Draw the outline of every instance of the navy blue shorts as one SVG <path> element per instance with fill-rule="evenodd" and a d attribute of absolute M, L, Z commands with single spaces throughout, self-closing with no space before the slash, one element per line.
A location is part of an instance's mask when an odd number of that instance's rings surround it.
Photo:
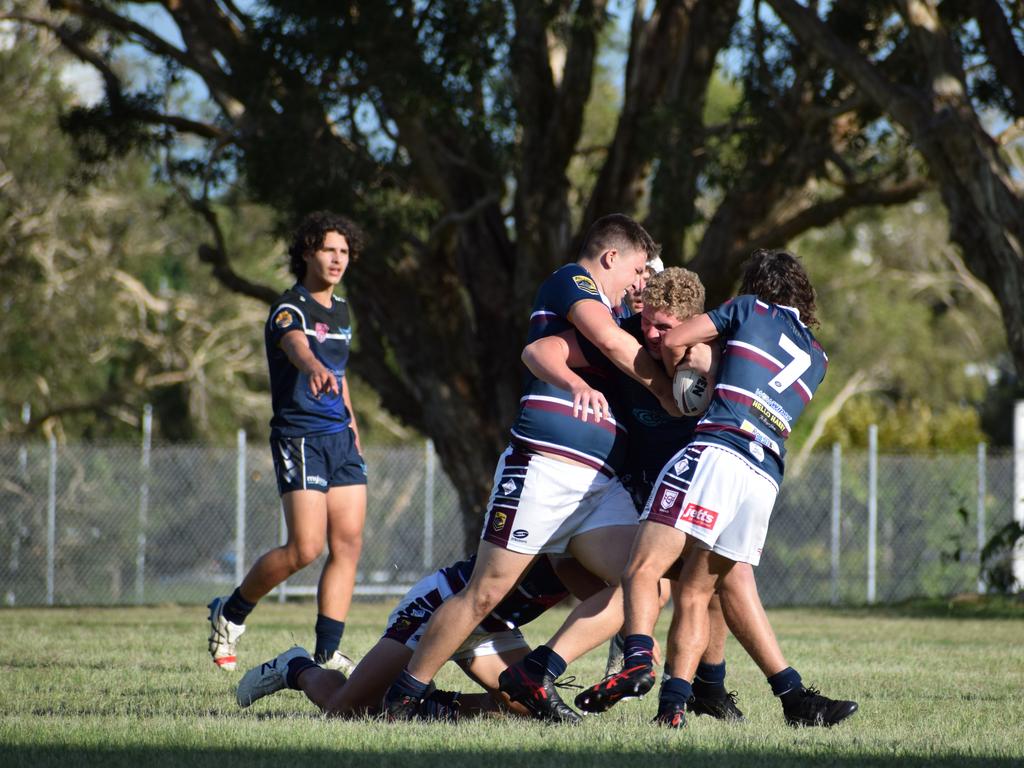
<path fill-rule="evenodd" d="M 348 428 L 335 434 L 306 437 L 272 437 L 270 441 L 278 488 L 281 495 L 298 490 L 313 490 L 325 493 L 332 487 L 355 485 L 365 485 L 367 481 L 366 465 L 356 446 L 352 429 Z"/>

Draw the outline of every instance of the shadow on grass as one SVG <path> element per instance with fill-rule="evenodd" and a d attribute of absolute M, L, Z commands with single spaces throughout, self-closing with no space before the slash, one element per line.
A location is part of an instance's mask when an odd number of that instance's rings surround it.
<path fill-rule="evenodd" d="M 101 766 L 108 768 L 123 766 L 154 768 L 177 766 L 221 768 L 293 765 L 298 766 L 343 766 L 347 768 L 390 768 L 397 766 L 460 768 L 481 768 L 521 766 L 532 768 L 619 768 L 641 764 L 646 768 L 676 768 L 689 764 L 713 766 L 717 768 L 770 768 L 774 766 L 827 765 L 842 768 L 861 768 L 867 766 L 921 768 L 925 766 L 954 765 L 958 768 L 1008 768 L 1021 765 L 1018 760 L 1011 758 L 964 756 L 906 756 L 808 754 L 799 750 L 735 750 L 726 752 L 700 748 L 682 742 L 658 754 L 640 751 L 618 751 L 548 750 L 514 751 L 506 749 L 489 750 L 467 745 L 463 751 L 456 745 L 444 750 L 349 750 L 341 743 L 336 750 L 312 749 L 265 750 L 247 748 L 198 750 L 190 748 L 97 748 L 93 749 L 21 746 L 3 749 L 3 765 L 7 768 L 65 766 Z"/>

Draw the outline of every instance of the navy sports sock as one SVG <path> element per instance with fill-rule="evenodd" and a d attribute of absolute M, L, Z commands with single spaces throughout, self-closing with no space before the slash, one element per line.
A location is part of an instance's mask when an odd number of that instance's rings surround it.
<path fill-rule="evenodd" d="M 241 596 L 239 588 L 236 588 L 224 604 L 222 610 L 222 615 L 231 623 L 240 625 L 245 623 L 247 617 L 255 607 L 256 603 L 251 603 Z"/>
<path fill-rule="evenodd" d="M 651 636 L 636 634 L 625 636 L 624 647 L 624 670 L 639 665 L 653 667 L 653 656 L 654 640 Z"/>
<path fill-rule="evenodd" d="M 339 647 L 345 627 L 345 622 L 332 619 L 322 614 L 318 614 L 315 626 L 316 642 L 314 657 L 319 664 L 328 660 Z"/>
<path fill-rule="evenodd" d="M 683 678 L 674 677 L 662 683 L 659 696 L 659 701 L 672 704 L 683 705 L 690 699 L 693 693 L 691 683 Z"/>
<path fill-rule="evenodd" d="M 317 667 L 317 664 L 310 658 L 303 656 L 290 659 L 287 664 L 286 681 L 287 688 L 298 690 L 298 679 L 302 672 L 311 668 Z"/>
<path fill-rule="evenodd" d="M 791 667 L 788 667 L 772 676 L 767 678 L 773 693 L 776 697 L 780 698 L 784 706 L 790 702 L 796 699 L 799 692 L 803 690 L 802 679 L 798 672 Z"/>
<path fill-rule="evenodd" d="M 386 700 L 393 700 L 403 696 L 408 696 L 418 700 L 422 700 L 429 686 L 429 682 L 421 682 L 410 674 L 407 670 L 404 669 L 399 676 L 387 691 Z"/>
<path fill-rule="evenodd" d="M 547 646 L 541 645 L 526 656 L 523 661 L 524 668 L 538 680 L 546 674 L 557 680 L 565 671 L 568 664 L 562 657 Z"/>
<path fill-rule="evenodd" d="M 698 665 L 693 683 L 694 695 L 701 696 L 719 695 L 725 692 L 724 682 L 726 674 L 726 665 L 724 660 L 719 664 L 709 664 L 702 662 Z"/>

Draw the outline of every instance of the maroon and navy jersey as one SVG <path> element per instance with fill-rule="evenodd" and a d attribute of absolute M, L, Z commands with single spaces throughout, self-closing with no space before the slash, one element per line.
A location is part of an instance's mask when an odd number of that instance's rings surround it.
<path fill-rule="evenodd" d="M 310 436 L 337 433 L 347 428 L 351 419 L 340 392 L 342 381 L 349 355 L 349 347 L 352 334 L 347 302 L 333 296 L 330 309 L 316 301 L 303 286 L 297 284 L 282 295 L 272 306 L 265 328 L 265 341 L 271 384 L 273 415 L 270 424 L 272 438 Z M 338 380 L 339 394 L 323 392 L 315 398 L 309 390 L 309 377 L 294 367 L 279 344 L 286 333 L 296 330 L 303 332 L 314 355 Z"/>
<path fill-rule="evenodd" d="M 497 605 L 494 609 L 478 626 L 486 632 L 497 632 L 517 629 L 535 619 L 568 596 L 569 592 L 558 577 L 546 556 L 540 556 L 527 572 L 517 587 Z M 440 570 L 448 582 L 453 594 L 460 592 L 468 582 L 476 561 L 476 554 L 467 559 Z"/>
<path fill-rule="evenodd" d="M 626 429 L 616 419 L 596 421 L 591 418 L 586 423 L 572 415 L 572 393 L 540 380 L 528 373 L 519 412 L 512 428 L 512 440 L 520 449 L 560 455 L 612 475 L 619 471 L 625 458 L 626 446 Z M 586 270 L 577 264 L 569 264 L 555 271 L 539 288 L 531 317 L 528 342 L 562 332 L 573 327 L 567 316 L 571 307 L 580 301 L 589 300 L 600 302 L 611 313 L 610 305 Z M 600 362 L 594 361 L 586 368 L 575 370 L 588 384 L 604 393 L 614 415 L 616 411 L 614 365 L 602 355 Z"/>
<path fill-rule="evenodd" d="M 825 375 L 828 363 L 827 356 L 808 328 L 801 322 L 796 309 L 766 303 L 751 295 L 741 295 L 708 313 L 724 344 L 724 352 L 718 367 L 716 387 L 711 405 L 696 427 L 695 442 L 711 442 L 737 449 L 767 471 L 777 482 L 781 482 L 785 452 L 785 441 Z"/>

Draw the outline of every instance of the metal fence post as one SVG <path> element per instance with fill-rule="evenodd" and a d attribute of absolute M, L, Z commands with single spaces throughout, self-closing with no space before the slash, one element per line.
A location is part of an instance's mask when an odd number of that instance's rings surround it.
<path fill-rule="evenodd" d="M 287 542 L 287 526 L 285 518 L 283 500 L 281 506 L 281 513 L 279 525 L 279 545 L 284 546 Z M 282 604 L 286 602 L 288 585 L 287 579 L 278 586 L 278 602 Z"/>
<path fill-rule="evenodd" d="M 425 443 L 425 479 L 424 502 L 424 528 L 423 561 L 424 570 L 429 571 L 433 566 L 434 557 L 433 553 L 434 519 L 435 468 L 436 456 L 433 443 L 429 438 Z"/>
<path fill-rule="evenodd" d="M 1014 412 L 1014 452 L 1013 501 L 1014 519 L 1019 525 L 1024 526 L 1024 400 L 1020 400 L 1015 403 Z M 1024 591 L 1024 537 L 1018 539 L 1013 552 L 1012 568 L 1015 581 L 1015 591 Z"/>
<path fill-rule="evenodd" d="M 869 428 L 868 483 L 868 536 L 867 567 L 867 604 L 873 604 L 876 598 L 877 536 L 878 513 L 877 506 L 877 425 L 871 424 Z"/>
<path fill-rule="evenodd" d="M 141 604 L 144 600 L 144 592 L 146 557 L 150 468 L 150 459 L 152 428 L 152 408 L 151 404 L 145 404 L 143 410 L 142 433 L 142 448 L 140 466 L 142 476 L 140 486 L 138 517 L 135 593 L 136 604 Z"/>
<path fill-rule="evenodd" d="M 27 446 L 21 445 L 18 452 L 20 476 L 22 480 L 28 480 Z M 31 419 L 31 404 L 25 401 L 22 406 L 21 417 L 22 424 L 27 426 Z"/>
<path fill-rule="evenodd" d="M 241 583 L 245 574 L 244 564 L 245 550 L 246 524 L 246 464 L 247 436 L 244 429 L 238 429 L 237 434 L 236 489 L 236 529 L 235 552 L 235 565 L 234 572 L 236 585 Z"/>
<path fill-rule="evenodd" d="M 842 461 L 842 449 L 840 443 L 834 443 L 832 447 L 832 481 L 831 526 L 831 603 L 836 606 L 839 602 L 841 511 Z"/>
<path fill-rule="evenodd" d="M 986 542 L 986 459 L 987 445 L 983 442 L 977 445 L 977 524 L 978 570 L 977 590 L 978 594 L 986 594 L 986 585 L 981 571 L 982 563 L 981 555 Z"/>
<path fill-rule="evenodd" d="M 46 604 L 51 607 L 54 603 L 55 578 L 56 511 L 57 454 L 57 444 L 56 437 L 51 434 L 49 438 L 48 502 L 47 509 L 47 553 L 46 582 Z"/>

